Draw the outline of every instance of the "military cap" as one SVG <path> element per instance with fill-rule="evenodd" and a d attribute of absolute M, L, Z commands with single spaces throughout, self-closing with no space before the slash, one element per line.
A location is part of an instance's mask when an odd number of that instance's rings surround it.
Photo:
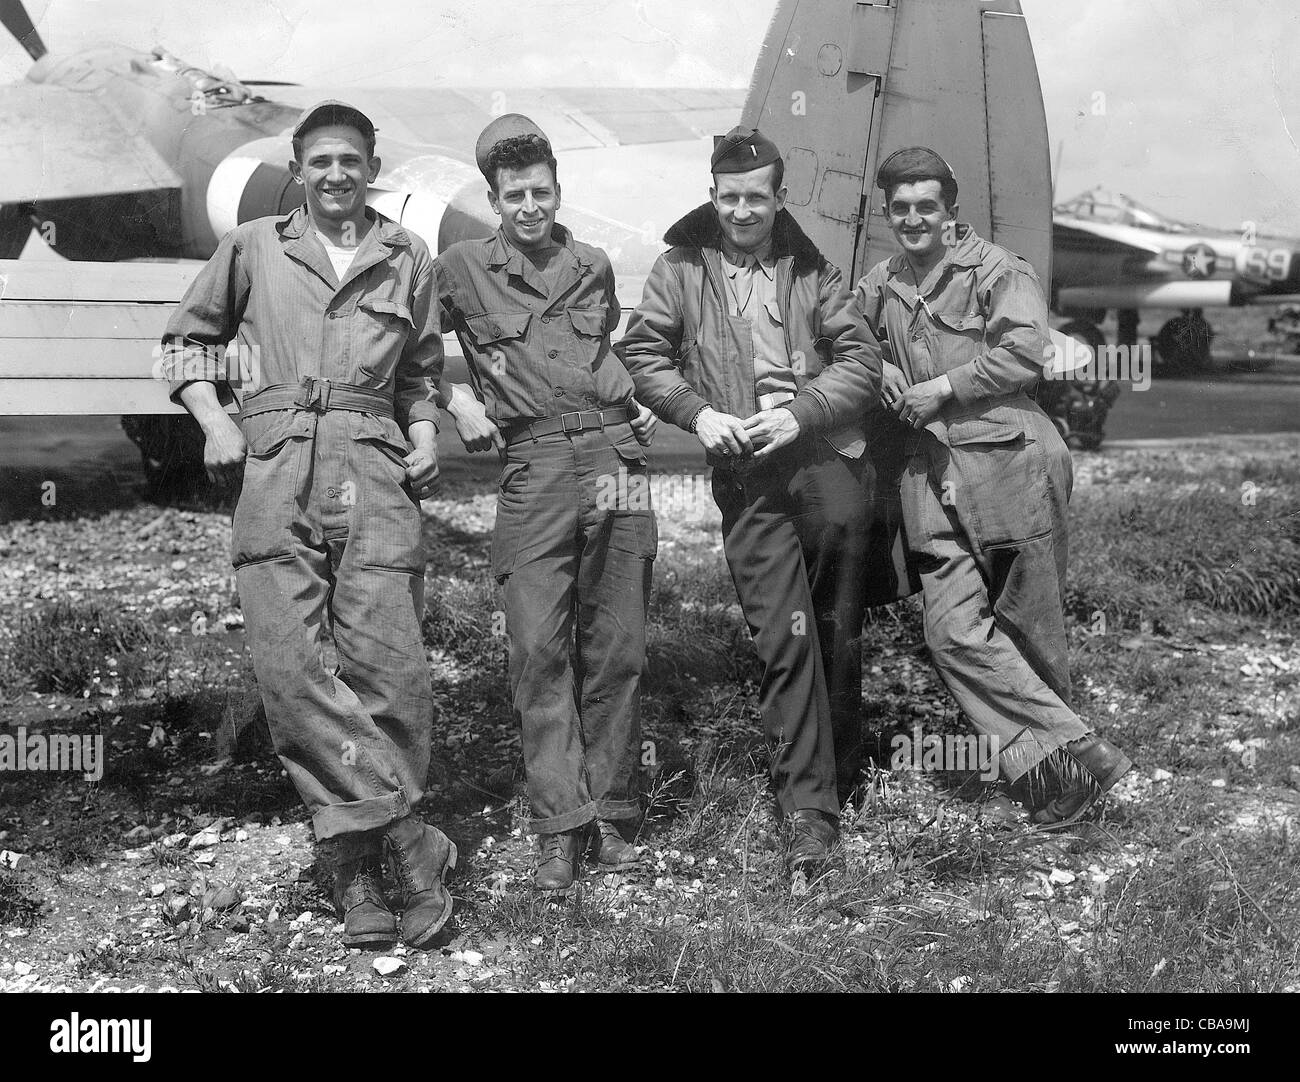
<path fill-rule="evenodd" d="M 543 131 L 528 117 L 517 113 L 507 113 L 496 118 L 487 125 L 480 134 L 476 142 L 475 155 L 477 166 L 484 175 L 488 177 L 488 157 L 494 145 L 503 140 L 524 135 L 535 135 L 544 141 L 549 145 L 549 141 Z"/>
<path fill-rule="evenodd" d="M 343 124 L 356 127 L 368 142 L 374 141 L 376 129 L 368 117 L 356 107 L 335 99 L 326 99 L 305 109 L 300 116 L 292 131 L 292 138 L 300 139 L 306 131 L 331 124 Z"/>
<path fill-rule="evenodd" d="M 895 185 L 925 179 L 938 179 L 945 188 L 950 185 L 954 195 L 956 191 L 956 179 L 951 168 L 943 158 L 931 149 L 919 145 L 898 150 L 888 156 L 879 167 L 876 179 L 877 186 L 887 193 Z"/>
<path fill-rule="evenodd" d="M 711 160 L 711 173 L 744 173 L 780 161 L 781 153 L 775 144 L 755 128 L 738 126 L 723 136 L 715 138 L 715 145 Z"/>

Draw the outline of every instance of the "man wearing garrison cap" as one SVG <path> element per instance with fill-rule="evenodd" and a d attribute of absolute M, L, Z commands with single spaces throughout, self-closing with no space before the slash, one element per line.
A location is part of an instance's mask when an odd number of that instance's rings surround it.
<path fill-rule="evenodd" d="M 473 391 L 452 388 L 448 405 L 470 450 L 499 447 L 503 462 L 490 561 L 504 589 L 512 703 L 520 722 L 533 832 L 540 834 L 535 886 L 548 892 L 570 888 L 588 846 L 600 865 L 617 866 L 637 859 L 617 827 L 640 813 L 637 779 L 640 760 L 639 683 L 645 652 L 645 613 L 658 533 L 650 504 L 646 452 L 655 419 L 633 401 L 633 382 L 610 347 L 610 333 L 620 320 L 611 265 L 604 251 L 578 241 L 554 219 L 562 203 L 556 161 L 544 133 L 524 115 L 508 114 L 487 125 L 476 144 L 476 161 L 488 184 L 487 200 L 502 222 L 495 236 L 453 244 L 436 260 L 445 329 L 454 329 L 463 347 Z"/>
<path fill-rule="evenodd" d="M 883 402 L 907 429 L 900 494 L 907 539 L 915 555 L 923 584 L 926 640 L 936 668 L 974 727 L 998 741 L 1000 770 L 1008 789 L 994 807 L 1001 817 L 1025 816 L 1006 797 L 1024 804 L 1033 823 L 1048 829 L 1064 828 L 1081 819 L 1132 765 L 1120 750 L 1098 735 L 1072 710 L 1063 612 L 1067 540 L 1066 507 L 1072 480 L 1071 458 L 1055 426 L 1028 394 L 1043 373 L 1049 345 L 1046 306 L 1037 278 L 1026 260 L 983 240 L 957 218 L 957 181 L 948 163 L 933 150 L 917 146 L 896 151 L 883 161 L 876 180 L 885 197 L 882 209 L 903 252 L 871 269 L 856 288 L 856 299 L 885 350 Z"/>
<path fill-rule="evenodd" d="M 664 236 L 671 248 L 655 264 L 619 349 L 636 385 L 638 398 L 662 418 L 697 435 L 713 468 L 713 495 L 723 514 L 724 552 L 763 667 L 759 706 L 772 754 L 772 779 L 779 804 L 791 825 L 787 862 L 791 871 L 811 872 L 823 863 L 837 834 L 839 812 L 857 780 L 861 740 L 861 632 L 865 591 L 865 544 L 872 475 L 863 457 L 866 414 L 879 395 L 881 354 L 840 278 L 784 207 L 783 162 L 778 148 L 754 128 L 738 127 L 718 141 L 712 159 L 711 201 L 686 214 Z"/>

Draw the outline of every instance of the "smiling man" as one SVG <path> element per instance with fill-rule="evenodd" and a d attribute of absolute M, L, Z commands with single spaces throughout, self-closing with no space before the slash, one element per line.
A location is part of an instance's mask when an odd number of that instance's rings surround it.
<path fill-rule="evenodd" d="M 477 140 L 476 161 L 489 186 L 486 197 L 502 223 L 495 237 L 454 244 L 438 257 L 440 296 L 446 324 L 462 341 L 474 393 L 451 397 L 449 407 L 470 450 L 498 445 L 503 463 L 490 561 L 504 592 L 512 703 L 520 724 L 533 832 L 540 835 L 535 886 L 554 893 L 571 887 L 588 844 L 601 865 L 620 866 L 636 859 L 616 825 L 639 815 L 640 679 L 645 650 L 645 615 L 657 538 L 644 445 L 650 442 L 655 419 L 632 400 L 633 384 L 609 342 L 620 317 L 613 272 L 605 252 L 578 241 L 554 219 L 562 204 L 556 161 L 542 131 L 520 114 L 507 114 L 490 123 Z"/>
<path fill-rule="evenodd" d="M 917 557 L 924 597 L 926 641 L 939 674 L 976 728 L 996 741 L 1007 792 L 995 806 L 1004 818 L 1017 815 L 1006 795 L 1024 805 L 1034 825 L 1057 830 L 1078 822 L 1132 765 L 1119 749 L 1095 733 L 1072 709 L 1063 609 L 1072 461 L 1056 427 L 1029 395 L 1041 376 L 1049 344 L 1046 305 L 1036 276 L 1027 261 L 979 237 L 957 218 L 957 182 L 945 159 L 926 147 L 908 147 L 891 154 L 879 168 L 877 182 L 886 197 L 882 209 L 903 252 L 874 266 L 856 287 L 856 299 L 886 352 L 882 400 L 909 430 L 900 493 L 908 543 Z"/>
<path fill-rule="evenodd" d="M 397 939 L 397 923 L 381 890 L 383 847 L 403 896 L 402 937 L 411 946 L 427 945 L 450 915 L 452 902 L 441 880 L 457 859 L 454 844 L 411 814 L 423 792 L 431 745 L 432 692 L 420 631 L 424 567 L 419 500 L 437 487 L 436 408 L 425 380 L 440 378 L 443 363 L 434 264 L 424 242 L 366 206 L 366 191 L 379 172 L 374 127 L 363 112 L 329 100 L 306 110 L 293 130 L 290 170 L 306 201 L 289 215 L 247 221 L 228 233 L 183 298 L 164 333 L 164 361 L 175 397 L 196 417 L 206 436 L 205 464 L 215 479 L 241 483 L 232 530 L 233 559 L 251 655 L 276 751 L 336 862 L 336 896 L 349 946 L 374 947 Z M 232 339 L 255 379 L 241 390 L 238 425 L 223 407 L 233 397 L 220 352 Z"/>
<path fill-rule="evenodd" d="M 863 455 L 868 412 L 879 393 L 881 353 L 843 286 L 840 272 L 828 263 L 784 207 L 783 161 L 775 145 L 754 128 L 737 127 L 720 140 L 712 157 L 711 200 L 682 217 L 664 236 L 671 249 L 656 261 L 619 349 L 633 377 L 639 399 L 662 418 L 697 435 L 712 467 L 713 496 L 722 512 L 724 553 L 763 668 L 759 705 L 772 755 L 771 774 L 779 805 L 790 821 L 789 870 L 810 873 L 824 862 L 837 835 L 840 810 L 857 782 L 861 756 L 861 631 L 867 592 L 866 552 L 873 474 Z"/>

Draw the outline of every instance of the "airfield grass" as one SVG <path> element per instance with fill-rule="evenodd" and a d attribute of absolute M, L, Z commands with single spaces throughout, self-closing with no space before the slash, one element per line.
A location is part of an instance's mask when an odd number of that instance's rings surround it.
<path fill-rule="evenodd" d="M 426 815 L 462 842 L 462 869 L 452 882 L 458 910 L 448 932 L 457 951 L 477 950 L 491 976 L 474 987 L 574 990 L 804 991 L 1300 991 L 1300 858 L 1294 764 L 1300 763 L 1300 658 L 1293 635 L 1300 624 L 1300 453 L 1288 443 L 1273 451 L 1115 452 L 1078 459 L 1087 477 L 1074 493 L 1068 607 L 1078 706 L 1139 764 L 1100 823 L 1054 838 L 982 818 L 979 778 L 888 769 L 890 738 L 923 723 L 927 731 L 965 731 L 927 661 L 916 598 L 873 613 L 864 630 L 869 745 L 875 757 L 830 869 L 810 883 L 783 875 L 783 831 L 774 813 L 756 710 L 757 664 L 707 512 L 666 520 L 651 607 L 643 726 L 657 753 L 647 767 L 642 871 L 626 876 L 588 874 L 567 900 L 546 900 L 527 889 L 527 842 L 519 834 L 518 746 L 505 698 L 505 646 L 491 619 L 501 600 L 480 554 L 462 574 L 432 576 L 425 628 L 441 710 Z M 102 860 L 129 821 L 152 823 L 178 803 L 160 778 L 189 770 L 184 801 L 213 814 L 303 816 L 278 769 L 201 777 L 193 769 L 201 746 L 181 688 L 162 700 L 140 704 L 124 725 L 142 745 L 117 754 L 98 792 L 75 817 L 37 832 L 23 814 L 24 784 L 8 783 L 0 807 L 10 840 L 38 858 L 34 871 L 0 871 L 0 923 L 41 929 L 37 893 L 71 866 Z M 231 976 L 175 936 L 83 952 L 76 974 L 161 974 L 197 988 L 243 991 L 358 988 L 353 975 L 309 967 L 283 936 L 255 967 Z M 14 690 L 22 673 L 71 674 L 96 650 L 77 638 L 109 623 L 63 608 L 9 627 L 7 679 Z M 275 887 L 285 911 L 328 907 L 324 860 L 297 882 Z M 150 629 L 112 626 L 124 667 L 153 644 Z M 172 746 L 144 748 L 145 734 L 164 712 Z M 136 803 L 124 819 L 114 791 Z M 179 858 L 155 846 L 159 866 Z"/>

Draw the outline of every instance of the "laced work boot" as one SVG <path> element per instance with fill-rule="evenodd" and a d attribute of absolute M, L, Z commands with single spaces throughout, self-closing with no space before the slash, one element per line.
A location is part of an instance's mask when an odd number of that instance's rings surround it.
<path fill-rule="evenodd" d="M 452 913 L 453 901 L 443 881 L 455 867 L 458 853 L 455 844 L 440 830 L 410 815 L 391 824 L 384 836 L 390 869 L 400 889 L 403 912 L 401 923 L 402 940 L 410 947 L 417 948 L 427 945 L 446 923 Z"/>
<path fill-rule="evenodd" d="M 564 891 L 573 885 L 580 853 L 583 830 L 575 829 L 556 833 L 542 834 L 539 839 L 540 851 L 534 877 L 534 888 L 543 891 Z"/>
<path fill-rule="evenodd" d="M 378 856 L 372 856 L 353 861 L 340 861 L 336 867 L 333 903 L 344 922 L 343 944 L 348 947 L 370 948 L 393 943 L 397 938 L 397 922 L 382 893 L 382 869 Z"/>
<path fill-rule="evenodd" d="M 591 835 L 591 847 L 599 864 L 610 867 L 626 866 L 637 863 L 640 859 L 635 847 L 625 841 L 616 826 L 607 820 L 599 819 L 592 824 Z"/>

